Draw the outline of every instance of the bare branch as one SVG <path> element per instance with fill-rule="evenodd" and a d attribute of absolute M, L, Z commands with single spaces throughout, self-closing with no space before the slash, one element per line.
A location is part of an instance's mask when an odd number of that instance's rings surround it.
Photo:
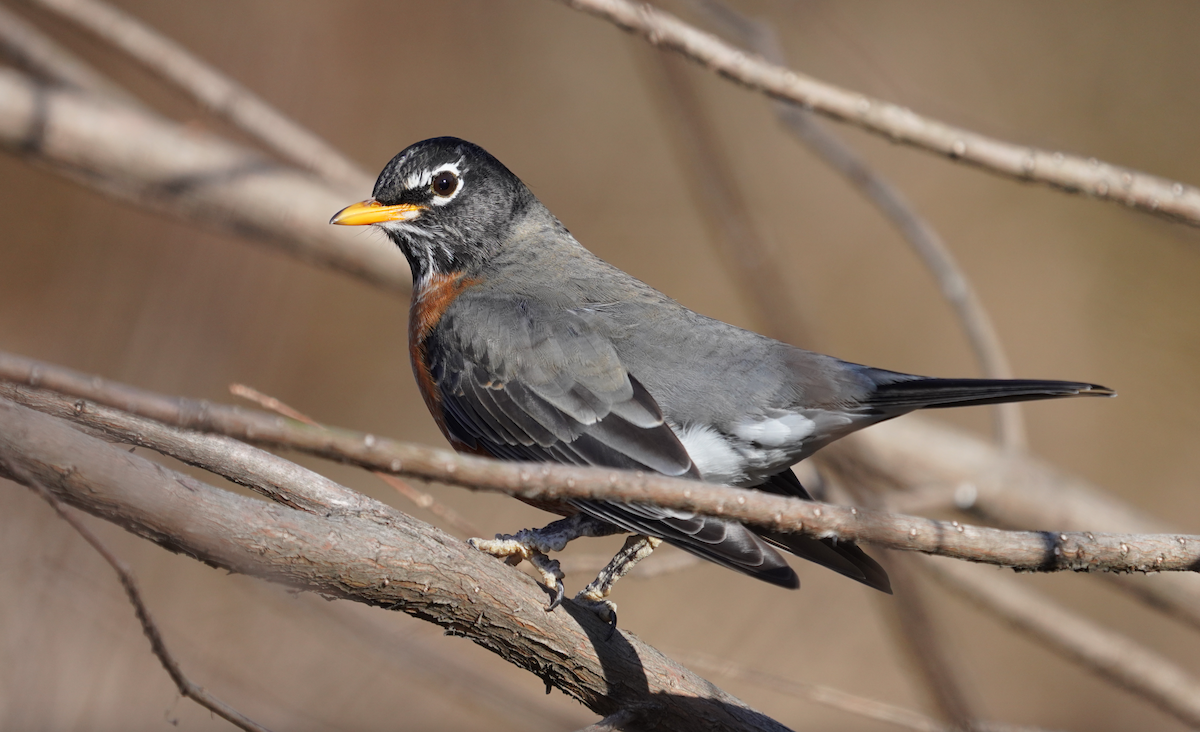
<path fill-rule="evenodd" d="M 332 181 L 357 189 L 369 190 L 375 179 L 322 139 L 185 49 L 128 14 L 99 0 L 25 0 L 31 4 L 50 10 L 71 21 L 128 54 L 147 68 L 184 90 L 205 106 L 253 135 L 287 159 Z"/>
<path fill-rule="evenodd" d="M 0 397 L 60 418 L 71 419 L 91 433 L 101 437 L 147 448 L 216 474 L 256 492 L 279 504 L 318 515 L 358 515 L 373 514 L 383 519 L 395 518 L 395 510 L 303 467 L 261 449 L 223 435 L 190 431 L 116 409 L 67 398 L 57 393 L 0 382 Z"/>
<path fill-rule="evenodd" d="M 923 684 L 930 700 L 951 729 L 963 732 L 977 729 L 979 715 L 964 683 L 961 669 L 949 647 L 949 640 L 939 628 L 932 614 L 927 588 L 921 583 L 912 566 L 917 557 L 889 553 L 878 558 L 890 577 L 895 591 L 894 602 L 887 603 L 885 611 L 892 621 L 892 637 L 897 647 L 909 660 L 910 666 Z"/>
<path fill-rule="evenodd" d="M 785 279 L 767 243 L 757 229 L 745 198 L 736 184 L 736 176 L 713 127 L 680 61 L 649 50 L 644 66 L 656 88 L 652 96 L 660 113 L 670 126 L 669 138 L 684 169 L 683 176 L 694 196 L 694 210 L 701 216 L 714 242 L 766 333 L 781 340 L 798 345 L 812 345 L 811 333 L 800 316 L 792 295 L 793 289 Z"/>
<path fill-rule="evenodd" d="M 58 515 L 78 532 L 87 543 L 93 547 L 116 572 L 154 653 L 176 686 L 181 695 L 194 701 L 247 732 L 270 732 L 256 723 L 190 680 L 183 672 L 181 667 L 169 650 L 162 635 L 141 596 L 136 579 L 130 567 L 110 550 L 91 530 L 69 511 L 46 486 L 12 461 L 0 459 L 0 472 L 10 474 L 16 481 L 26 485 L 48 502 Z"/>
<path fill-rule="evenodd" d="M 848 145 L 822 125 L 813 113 L 791 102 L 776 100 L 773 107 L 783 126 L 872 203 L 913 249 L 938 284 L 941 294 L 954 311 L 985 377 L 999 379 L 1013 378 L 1013 372 L 1001 341 L 990 316 L 971 283 L 934 227 L 919 214 L 897 188 L 871 167 Z M 692 4 L 705 11 L 706 15 L 756 53 L 777 66 L 786 67 L 786 58 L 774 29 L 765 22 L 747 17 L 719 0 L 693 0 Z M 1026 446 L 1026 433 L 1019 403 L 994 405 L 997 440 L 1009 449 L 1020 449 Z"/>
<path fill-rule="evenodd" d="M 316 428 L 265 414 L 203 402 L 167 397 L 0 353 L 0 378 L 47 388 L 98 402 L 179 427 L 218 433 L 257 444 L 297 450 L 382 471 L 537 500 L 600 499 L 649 504 L 718 516 L 778 531 L 866 542 L 890 548 L 927 553 L 1033 571 L 1193 571 L 1200 566 L 1200 537 L 1174 534 L 1150 535 L 1008 531 L 800 500 L 652 474 L 550 464 L 521 464 L 481 458 L 338 429 Z M 85 402 L 75 404 L 75 414 L 86 412 L 90 406 Z"/>
<path fill-rule="evenodd" d="M 824 466 L 840 462 L 870 467 L 889 476 L 901 490 L 893 495 L 902 496 L 914 488 L 926 496 L 935 491 L 943 491 L 958 508 L 1008 527 L 1052 526 L 1067 530 L 1094 530 L 1157 533 L 1171 532 L 1177 528 L 1154 518 L 1077 477 L 1065 474 L 1033 456 L 1008 454 L 961 431 L 918 417 L 908 417 L 902 421 L 882 424 L 828 447 L 817 456 Z M 1200 627 L 1200 576 L 1187 573 L 1148 579 L 1117 575 L 1104 576 L 1151 605 L 1195 627 Z"/>
<path fill-rule="evenodd" d="M 0 49 L 17 65 L 40 77 L 50 80 L 74 90 L 109 98 L 135 108 L 144 108 L 140 101 L 32 25 L 5 7 L 0 6 Z"/>
<path fill-rule="evenodd" d="M 944 586 L 1084 666 L 1098 675 L 1152 701 L 1164 711 L 1193 726 L 1200 726 L 1200 682 L 1170 660 L 1113 631 L 1108 630 L 1053 602 L 1010 578 L 995 575 L 985 576 L 981 571 L 961 564 L 930 559 L 923 562 L 924 568 Z"/>
<path fill-rule="evenodd" d="M 839 121 L 846 122 L 883 137 L 1021 181 L 1042 183 L 1068 192 L 1084 194 L 1200 227 L 1200 188 L 1074 155 L 1008 143 L 915 114 L 911 110 L 828 84 L 749 55 L 710 34 L 704 33 L 663 11 L 631 0 L 558 0 L 564 4 L 606 20 L 656 46 L 674 51 L 731 80 L 777 99 L 792 102 Z"/>
<path fill-rule="evenodd" d="M 454 510 L 437 501 L 432 495 L 416 488 L 394 475 L 378 471 L 371 471 L 374 475 L 419 507 L 430 511 L 466 537 L 474 537 L 482 535 L 473 525 Z M 258 404 L 264 408 L 295 420 L 314 426 L 319 426 L 316 421 L 281 401 L 242 384 L 230 384 L 230 393 Z"/>
<path fill-rule="evenodd" d="M 361 194 L 336 190 L 309 175 L 266 160 L 219 137 L 163 120 L 159 117 L 71 91 L 51 88 L 15 71 L 0 68 L 0 143 L 14 152 L 47 165 L 103 192 L 152 208 L 224 228 L 271 245 L 303 261 L 348 273 L 377 287 L 397 293 L 409 293 L 412 281 L 403 257 L 381 238 L 367 237 L 328 226 L 327 217 Z"/>
<path fill-rule="evenodd" d="M 545 612 L 545 591 L 523 573 L 426 524 L 398 512 L 386 521 L 372 514 L 320 516 L 235 495 L 170 470 L 72 429 L 67 422 L 0 400 L 0 459 L 42 482 L 61 499 L 175 551 L 182 552 L 213 565 L 329 596 L 397 609 L 444 627 L 449 634 L 465 636 L 510 662 L 532 672 L 601 715 L 653 704 L 659 730 L 692 730 L 698 717 L 717 730 L 781 730 L 785 729 L 672 661 L 632 636 L 621 633 L 605 643 L 610 627 L 589 611 L 568 601 L 557 612 Z"/>

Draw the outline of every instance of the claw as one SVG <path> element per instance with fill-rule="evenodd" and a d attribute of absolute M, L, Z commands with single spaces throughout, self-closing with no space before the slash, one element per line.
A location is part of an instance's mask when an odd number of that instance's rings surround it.
<path fill-rule="evenodd" d="M 605 642 L 610 642 L 617 630 L 617 614 L 614 608 L 611 611 L 611 621 L 609 630 L 605 638 Z"/>
<path fill-rule="evenodd" d="M 560 606 L 565 596 L 565 588 L 561 580 L 557 580 L 555 586 L 551 602 L 549 604 L 546 608 L 546 612 L 551 612 Z"/>

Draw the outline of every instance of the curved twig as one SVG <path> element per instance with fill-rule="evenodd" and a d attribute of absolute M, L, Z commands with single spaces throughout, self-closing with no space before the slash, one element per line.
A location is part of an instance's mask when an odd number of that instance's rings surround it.
<path fill-rule="evenodd" d="M 202 687 L 190 680 L 169 650 L 159 629 L 142 598 L 137 581 L 130 567 L 110 550 L 89 528 L 67 510 L 60 500 L 40 481 L 14 462 L 0 458 L 0 472 L 10 475 L 18 482 L 25 484 L 47 501 L 57 514 L 79 534 L 116 572 L 154 653 L 182 696 L 190 699 L 238 727 L 249 732 L 270 732 L 266 728 L 258 724 L 219 699 Z"/>

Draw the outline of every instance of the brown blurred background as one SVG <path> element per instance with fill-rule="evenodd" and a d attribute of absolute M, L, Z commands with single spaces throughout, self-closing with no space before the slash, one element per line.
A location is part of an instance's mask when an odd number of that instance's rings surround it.
<path fill-rule="evenodd" d="M 374 171 L 412 141 L 449 133 L 480 143 L 520 175 L 586 246 L 698 311 L 751 328 L 759 326 L 697 214 L 646 71 L 650 50 L 611 26 L 546 0 L 379 2 L 244 0 L 174 3 L 123 0 L 118 4 L 211 62 Z M 267 249 L 119 204 L 5 153 L 0 159 L 0 348 L 160 391 L 230 402 L 228 383 L 245 382 L 329 423 L 423 443 L 444 445 L 413 387 L 405 346 L 406 303 L 336 274 L 315 270 Z M 1090 380 L 1117 388 L 1121 398 L 1040 404 L 1025 408 L 1033 451 L 1192 533 L 1200 533 L 1200 385 L 1200 232 L 1107 204 L 1005 180 L 839 128 L 938 227 L 989 305 L 1019 376 Z M 1193 3 L 737 2 L 775 25 L 795 69 L 1003 139 L 1087 155 L 1191 183 L 1200 182 L 1199 6 Z M 481 649 L 402 614 L 325 601 L 208 568 L 88 519 L 135 569 L 171 647 L 194 679 L 266 725 L 279 729 L 566 730 L 595 721 L 587 710 Z M 979 373 L 954 319 L 915 257 L 867 203 L 778 129 L 766 100 L 690 68 L 761 233 L 775 247 L 818 350 L 883 367 L 934 375 Z M 26 488 L 0 485 L 0 729 L 230 729 L 177 694 L 152 655 L 117 582 L 103 561 Z M 879 610 L 887 600 L 817 567 L 798 567 L 805 587 L 791 594 L 706 564 L 653 581 L 625 581 L 615 592 L 623 626 L 662 650 L 700 652 L 762 671 L 924 710 L 926 701 Z M 936 612 L 965 671 L 966 686 L 989 718 L 1073 730 L 1182 729 L 1178 723 L 939 592 Z M 1085 576 L 1041 576 L 1025 580 L 1200 672 L 1197 637 Z M 246 140 L 119 55 L 50 16 L 21 9 L 28 17 L 174 118 Z M 795 729 L 891 729 L 745 683 L 706 676 Z M 510 499 L 433 486 L 430 490 L 489 534 L 543 523 L 549 518 Z M 336 479 L 430 520 L 362 471 L 304 460 Z M 936 415 L 982 433 L 991 425 L 985 410 Z M 585 539 L 583 553 L 603 553 L 608 545 Z M 297 213 L 326 220 L 333 210 Z"/>

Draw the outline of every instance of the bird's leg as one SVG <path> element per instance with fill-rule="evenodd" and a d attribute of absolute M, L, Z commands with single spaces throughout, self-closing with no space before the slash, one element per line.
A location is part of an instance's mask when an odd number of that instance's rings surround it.
<path fill-rule="evenodd" d="M 548 553 L 562 551 L 570 541 L 582 537 L 606 536 L 621 530 L 608 523 L 584 514 L 576 515 L 553 522 L 540 529 L 524 529 L 513 535 L 497 534 L 494 540 L 475 538 L 468 539 L 468 543 L 474 548 L 502 559 L 507 563 L 515 566 L 526 559 L 541 573 L 544 585 L 552 591 L 552 599 L 546 610 L 551 612 L 562 602 L 565 592 L 562 581 L 564 577 L 558 561 L 549 559 Z"/>
<path fill-rule="evenodd" d="M 648 556 L 662 543 L 662 539 L 641 535 L 633 535 L 628 538 L 622 548 L 590 584 L 575 597 L 575 601 L 588 607 L 602 619 L 610 622 L 611 627 L 609 638 L 615 630 L 617 620 L 616 611 L 616 604 L 607 599 L 616 581 L 627 574 L 637 563 Z"/>

